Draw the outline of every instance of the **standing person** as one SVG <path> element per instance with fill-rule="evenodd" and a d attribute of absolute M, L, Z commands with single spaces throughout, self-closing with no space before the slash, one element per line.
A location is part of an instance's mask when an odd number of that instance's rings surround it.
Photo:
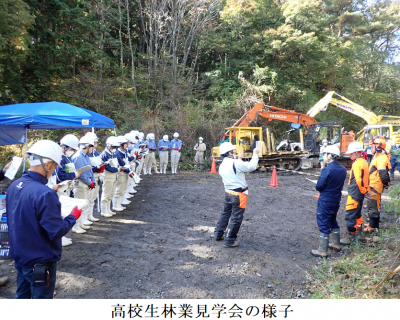
<path fill-rule="evenodd" d="M 128 147 L 127 152 L 128 150 L 128 157 L 130 157 L 130 163 L 131 171 L 135 173 L 138 165 L 138 162 L 136 161 L 138 153 L 135 153 L 134 146 L 135 142 L 136 144 L 136 139 L 135 135 L 131 132 L 126 134 L 125 133 L 125 137 L 128 141 Z M 133 188 L 137 186 L 134 180 L 135 179 L 130 179 L 129 181 L 128 179 L 128 184 L 127 188 L 128 198 L 133 197 L 132 193 L 133 194 L 138 192 Z"/>
<path fill-rule="evenodd" d="M 327 147 L 328 146 L 328 142 L 327 139 L 323 139 L 322 144 L 321 148 L 320 146 L 319 162 L 320 160 L 321 170 L 324 169 L 326 164 L 323 159 L 323 155 L 324 151 Z"/>
<path fill-rule="evenodd" d="M 363 147 L 361 143 L 357 142 L 353 142 L 349 144 L 347 153 L 353 162 L 348 183 L 348 197 L 346 207 L 345 219 L 349 236 L 349 237 L 340 240 L 340 244 L 348 244 L 356 240 L 356 232 L 361 233 L 363 223 L 363 219 L 361 213 L 364 197 L 368 191 L 369 177 L 369 168 L 367 163 L 363 158 Z M 340 250 L 340 245 L 336 242 L 331 245 L 335 250 Z"/>
<path fill-rule="evenodd" d="M 199 141 L 194 147 L 195 152 L 196 150 L 195 161 L 195 169 L 197 170 L 201 170 L 203 169 L 204 159 L 204 153 L 206 150 L 206 146 L 204 142 L 203 144 L 203 138 L 201 137 L 199 137 Z"/>
<path fill-rule="evenodd" d="M 389 174 L 390 164 L 388 155 L 384 153 L 386 146 L 386 141 L 381 138 L 374 138 L 372 142 L 371 149 L 373 156 L 369 169 L 369 190 L 367 200 L 367 219 L 368 223 L 365 226 L 364 231 L 373 231 L 379 228 L 380 211 L 381 195 L 386 188 L 388 188 L 390 180 Z"/>
<path fill-rule="evenodd" d="M 310 251 L 314 256 L 321 257 L 326 257 L 329 243 L 329 234 L 332 233 L 333 238 L 333 242 L 338 244 L 340 241 L 340 228 L 336 219 L 338 210 L 339 210 L 343 187 L 346 176 L 346 169 L 336 161 L 336 158 L 340 156 L 340 150 L 335 146 L 331 145 L 324 148 L 323 161 L 328 165 L 322 170 L 316 185 L 316 190 L 320 192 L 320 196 L 318 202 L 316 217 L 320 233 L 319 249 Z"/>
<path fill-rule="evenodd" d="M 109 218 L 116 214 L 115 212 L 111 211 L 110 207 L 112 198 L 115 192 L 116 183 L 117 179 L 118 165 L 118 160 L 116 155 L 116 151 L 119 146 L 119 141 L 117 137 L 111 135 L 106 141 L 106 147 L 101 155 L 103 162 L 109 162 L 105 167 L 104 178 L 102 190 L 101 201 L 101 216 Z"/>
<path fill-rule="evenodd" d="M 93 174 L 95 181 L 95 188 L 89 191 L 89 196 L 88 215 L 87 220 L 93 223 L 99 221 L 99 219 L 93 216 L 94 207 L 96 199 L 98 199 L 98 204 L 100 197 L 99 193 L 100 185 L 100 175 L 105 171 L 105 166 L 99 166 L 103 162 L 101 158 L 100 153 L 96 151 L 98 144 L 98 139 L 97 135 L 93 132 L 89 132 L 84 135 L 94 140 L 94 146 L 92 152 L 88 153 L 89 159 L 91 163 L 92 167 Z M 98 212 L 101 209 L 98 207 Z"/>
<path fill-rule="evenodd" d="M 171 152 L 171 168 L 172 174 L 176 174 L 179 162 L 182 145 L 182 142 L 183 141 L 179 140 L 179 133 L 175 132 L 173 136 L 174 138 L 171 142 L 169 148 L 170 146 Z"/>
<path fill-rule="evenodd" d="M 5 174 L 8 169 L 10 166 L 12 162 L 12 161 L 5 165 L 5 167 L 0 170 L 0 181 L 4 179 L 5 178 Z M 0 286 L 3 286 L 7 284 L 9 280 L 10 279 L 6 276 L 0 278 Z"/>
<path fill-rule="evenodd" d="M 80 199 L 89 200 L 89 192 L 94 189 L 96 185 L 95 180 L 92 169 L 90 169 L 81 173 L 78 180 L 76 180 L 73 190 L 74 198 Z M 74 155 L 72 159 L 74 163 L 76 169 L 82 168 L 86 166 L 91 166 L 90 158 L 89 158 L 88 154 L 92 152 L 94 145 L 94 139 L 87 136 L 83 136 L 79 142 L 79 146 L 80 150 L 76 153 Z M 89 212 L 89 204 L 83 210 L 82 216 L 78 221 L 79 227 L 86 230 L 90 229 L 92 222 L 88 220 Z M 78 233 L 82 233 L 77 230 L 73 227 L 72 231 Z"/>
<path fill-rule="evenodd" d="M 160 172 L 166 174 L 166 171 L 168 163 L 168 152 L 170 149 L 170 143 L 168 135 L 164 135 L 162 139 L 158 142 L 158 146 L 160 162 Z"/>
<path fill-rule="evenodd" d="M 390 151 L 390 165 L 391 163 L 390 176 L 391 180 L 394 180 L 394 177 L 395 167 L 397 167 L 399 173 L 400 171 L 400 160 L 398 163 L 400 152 L 400 137 L 396 137 L 395 142 L 395 144 L 391 146 Z"/>
<path fill-rule="evenodd" d="M 53 299 L 56 280 L 57 262 L 61 259 L 62 251 L 61 239 L 73 227 L 82 212 L 75 207 L 69 215 L 63 219 L 61 215 L 61 206 L 56 192 L 46 186 L 48 179 L 61 162 L 62 154 L 60 146 L 50 140 L 42 140 L 35 143 L 28 152 L 31 167 L 29 171 L 25 171 L 20 179 L 16 180 L 8 189 L 6 201 L 9 234 L 10 252 L 14 260 L 17 273 L 17 284 L 16 299 Z"/>
<path fill-rule="evenodd" d="M 145 175 L 147 169 L 147 173 L 151 175 L 151 170 L 153 166 L 155 170 L 155 173 L 161 173 L 159 172 L 158 172 L 156 163 L 155 154 L 156 149 L 155 136 L 153 133 L 149 133 L 147 137 L 148 138 L 147 142 L 148 142 L 147 146 L 148 150 L 148 154 L 146 155 L 144 167 Z"/>
<path fill-rule="evenodd" d="M 64 181 L 71 181 L 71 184 L 64 188 L 58 188 L 57 193 L 59 197 L 63 195 L 71 197 L 72 184 L 73 180 L 79 177 L 81 173 L 75 170 L 75 166 L 71 158 L 74 153 L 79 150 L 79 140 L 76 136 L 71 134 L 66 134 L 60 141 L 60 145 L 62 153 L 62 157 L 60 165 L 54 171 L 56 179 L 56 184 L 60 183 Z M 68 246 L 72 244 L 72 239 L 65 236 L 62 239 L 62 246 Z M 77 233 L 85 233 L 85 230 L 76 225 L 74 228 L 80 231 Z"/>
<path fill-rule="evenodd" d="M 252 152 L 257 146 L 257 141 L 259 141 L 259 137 L 258 135 L 254 135 L 254 138 L 251 144 L 250 149 Z"/>
<path fill-rule="evenodd" d="M 221 213 L 216 227 L 214 232 L 215 240 L 218 241 L 224 239 L 224 247 L 235 247 L 239 245 L 237 237 L 243 218 L 247 203 L 248 185 L 245 179 L 245 173 L 253 171 L 257 168 L 259 151 L 254 148 L 252 159 L 248 162 L 243 162 L 241 159 L 241 155 L 239 155 L 239 160 L 236 156 L 236 148 L 229 142 L 223 142 L 219 148 L 223 160 L 219 168 L 219 173 L 224 184 L 225 194 L 224 207 Z M 223 237 L 226 229 L 227 231 L 225 238 Z"/>
<path fill-rule="evenodd" d="M 122 198 L 126 190 L 129 177 L 133 177 L 133 173 L 131 173 L 129 166 L 129 162 L 127 154 L 127 147 L 128 140 L 123 136 L 119 136 L 118 139 L 120 145 L 116 152 L 117 158 L 119 165 L 119 170 L 117 174 L 117 180 L 114 197 L 113 198 L 113 210 L 122 211 L 126 209 L 122 205 L 127 205 L 131 203 L 128 199 Z"/>

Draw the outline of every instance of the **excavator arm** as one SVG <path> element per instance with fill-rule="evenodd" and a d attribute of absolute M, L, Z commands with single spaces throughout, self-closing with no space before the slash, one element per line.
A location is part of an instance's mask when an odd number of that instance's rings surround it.
<path fill-rule="evenodd" d="M 317 102 L 317 104 L 312 107 L 306 114 L 314 118 L 320 111 L 325 111 L 329 103 L 333 105 L 359 117 L 365 120 L 368 125 L 378 123 L 384 116 L 378 116 L 373 112 L 368 110 L 362 106 L 353 102 L 345 97 L 338 94 L 333 91 L 329 91 L 327 95 Z M 340 99 L 332 98 L 335 93 Z"/>
<path fill-rule="evenodd" d="M 258 117 L 266 118 L 270 121 L 274 120 L 278 120 L 295 123 L 299 123 L 305 127 L 308 131 L 310 125 L 317 122 L 314 118 L 305 114 L 299 113 L 291 110 L 287 110 L 272 106 L 266 106 L 262 103 L 257 103 L 254 108 L 245 113 L 232 127 L 247 127 L 252 123 L 257 120 Z M 229 130 L 223 136 L 223 140 L 229 137 Z M 268 109 L 264 109 L 265 106 Z M 233 134 L 234 137 L 234 131 Z"/>

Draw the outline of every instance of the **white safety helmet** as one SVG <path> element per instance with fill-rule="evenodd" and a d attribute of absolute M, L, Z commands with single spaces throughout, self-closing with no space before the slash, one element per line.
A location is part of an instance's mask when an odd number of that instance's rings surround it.
<path fill-rule="evenodd" d="M 153 133 L 149 133 L 147 136 L 147 139 L 154 140 L 155 139 L 155 135 Z"/>
<path fill-rule="evenodd" d="M 340 151 L 338 147 L 334 145 L 330 145 L 328 146 L 327 146 L 325 150 L 324 149 L 323 153 L 327 153 L 332 154 L 333 157 L 337 157 L 340 156 Z"/>
<path fill-rule="evenodd" d="M 106 140 L 106 144 L 109 146 L 115 147 L 119 147 L 120 146 L 118 138 L 115 136 L 111 136 Z"/>
<path fill-rule="evenodd" d="M 60 144 L 63 145 L 67 146 L 77 151 L 79 150 L 79 140 L 76 136 L 71 134 L 67 134 L 60 140 Z"/>
<path fill-rule="evenodd" d="M 130 133 L 135 136 L 135 138 L 139 135 L 139 131 L 135 130 L 132 130 Z"/>
<path fill-rule="evenodd" d="M 228 152 L 236 149 L 236 147 L 231 144 L 233 143 L 229 142 L 224 142 L 220 145 L 219 150 L 221 155 L 228 153 Z"/>
<path fill-rule="evenodd" d="M 163 137 L 163 141 L 167 142 L 169 139 L 168 135 L 164 135 Z"/>
<path fill-rule="evenodd" d="M 364 150 L 362 144 L 358 142 L 353 142 L 348 145 L 348 149 L 346 153 L 346 154 L 350 154 L 356 152 L 363 152 Z"/>
<path fill-rule="evenodd" d="M 139 132 L 139 139 L 143 139 L 144 137 L 144 133 L 143 132 Z"/>
<path fill-rule="evenodd" d="M 94 145 L 94 139 L 91 137 L 86 135 L 82 137 L 79 142 L 80 148 L 84 149 L 89 145 L 95 146 Z"/>
<path fill-rule="evenodd" d="M 40 165 L 41 163 L 40 159 L 42 159 L 43 164 L 48 162 L 52 160 L 59 166 L 61 162 L 62 156 L 62 151 L 60 146 L 56 143 L 52 141 L 48 140 L 40 140 L 31 146 L 31 147 L 27 152 L 31 166 Z"/>
<path fill-rule="evenodd" d="M 322 142 L 322 144 L 327 144 L 328 143 L 327 139 L 323 139 Z"/>
<path fill-rule="evenodd" d="M 179 137 L 179 133 L 177 132 L 176 131 L 173 135 L 174 139 L 175 138 Z"/>
<path fill-rule="evenodd" d="M 87 132 L 86 135 L 87 136 L 93 139 L 94 141 L 98 141 L 99 139 L 97 135 L 93 132 Z"/>
<path fill-rule="evenodd" d="M 120 145 L 127 143 L 128 143 L 128 140 L 123 136 L 118 136 L 118 141 Z"/>
<path fill-rule="evenodd" d="M 201 137 L 199 137 L 199 141 L 203 141 L 203 138 Z"/>
<path fill-rule="evenodd" d="M 123 136 L 129 141 L 129 142 L 134 143 L 135 139 L 135 137 L 132 133 L 128 133 Z"/>

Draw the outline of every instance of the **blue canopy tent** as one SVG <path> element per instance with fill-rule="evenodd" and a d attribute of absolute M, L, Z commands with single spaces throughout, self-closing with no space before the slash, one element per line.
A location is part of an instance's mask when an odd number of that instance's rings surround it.
<path fill-rule="evenodd" d="M 17 144 L 25 144 L 25 153 L 26 153 L 28 129 L 88 129 L 92 128 L 110 129 L 115 129 L 114 121 L 111 119 L 92 111 L 77 107 L 70 104 L 52 101 L 54 102 L 28 103 L 24 103 L 0 106 L 0 145 Z"/>

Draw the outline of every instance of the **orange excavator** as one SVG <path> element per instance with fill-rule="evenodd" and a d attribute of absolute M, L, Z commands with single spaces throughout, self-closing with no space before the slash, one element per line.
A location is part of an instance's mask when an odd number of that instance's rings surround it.
<path fill-rule="evenodd" d="M 297 123 L 305 127 L 307 132 L 311 124 L 318 122 L 314 118 L 305 114 L 301 113 L 291 110 L 287 110 L 273 106 L 267 106 L 262 103 L 257 103 L 253 108 L 245 113 L 239 120 L 234 123 L 232 127 L 247 127 L 251 124 L 257 121 L 258 117 L 267 118 L 269 121 L 276 120 L 284 121 L 293 123 Z M 223 140 L 229 137 L 229 130 L 223 136 Z"/>
<path fill-rule="evenodd" d="M 354 134 L 345 134 L 340 123 L 334 122 L 317 122 L 312 116 L 291 110 L 287 110 L 272 106 L 268 106 L 258 102 L 252 109 L 248 111 L 228 129 L 223 136 L 223 141 L 229 141 L 237 147 L 237 150 L 242 152 L 243 156 L 243 160 L 250 159 L 252 155 L 250 145 L 256 135 L 257 135 L 262 146 L 261 158 L 259 156 L 259 163 L 260 167 L 275 165 L 282 168 L 298 170 L 302 164 L 302 159 L 309 158 L 318 158 L 319 154 L 321 141 L 326 138 L 331 144 L 337 145 L 343 154 L 347 149 L 348 144 L 354 140 Z M 265 118 L 269 121 L 276 120 L 290 122 L 293 129 L 286 132 L 288 134 L 286 139 L 276 146 L 273 134 L 269 131 L 269 127 L 265 129 L 265 140 L 262 127 L 250 127 L 250 125 L 256 122 L 258 117 Z M 300 143 L 292 143 L 290 140 L 290 133 L 299 129 Z M 219 146 L 212 148 L 212 156 L 218 162 L 223 161 L 219 151 Z M 305 127 L 305 144 L 303 133 L 301 126 Z"/>

